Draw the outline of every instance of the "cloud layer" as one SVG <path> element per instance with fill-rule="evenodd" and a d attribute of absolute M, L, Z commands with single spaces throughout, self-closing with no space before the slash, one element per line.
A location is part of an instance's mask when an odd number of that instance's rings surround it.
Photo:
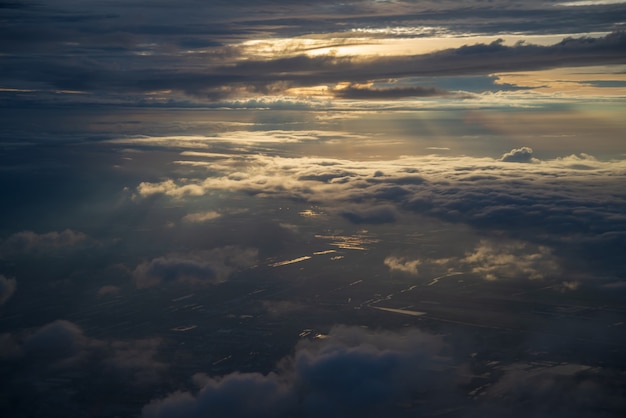
<path fill-rule="evenodd" d="M 455 100 L 467 98 L 466 94 L 431 85 L 376 86 L 372 83 L 422 76 L 467 75 L 573 66 L 624 64 L 624 35 L 615 17 L 624 11 L 624 4 L 602 5 L 580 3 L 578 7 L 537 2 L 517 2 L 500 0 L 495 4 L 480 2 L 391 2 L 365 1 L 337 4 L 325 1 L 318 8 L 305 4 L 286 4 L 281 1 L 247 2 L 212 2 L 210 7 L 191 1 L 180 2 L 173 11 L 169 4 L 142 1 L 125 4 L 108 2 L 86 9 L 70 1 L 62 1 L 52 7 L 31 2 L 11 3 L 1 9 L 4 19 L 0 47 L 4 60 L 0 91 L 7 104 L 12 100 L 28 104 L 45 102 L 131 104 L 145 106 L 185 106 L 218 102 L 227 105 L 234 101 L 294 95 L 294 89 L 316 89 L 329 99 L 373 100 L 432 97 L 444 97 Z M 506 32 L 529 36 L 528 42 L 506 44 L 497 38 Z M 436 51 L 421 52 L 426 44 L 446 38 Z M 399 47 L 394 44 L 422 38 L 428 41 Z M 451 39 L 466 39 L 465 44 L 450 45 Z M 554 34 L 572 34 L 561 41 Z M 541 40 L 541 44 L 532 44 L 533 39 Z M 141 16 L 139 22 L 131 16 Z"/>
<path fill-rule="evenodd" d="M 621 186 L 626 170 L 624 160 L 600 161 L 588 155 L 572 156 L 543 161 L 536 159 L 529 148 L 523 147 L 507 153 L 499 160 L 487 158 L 431 156 L 404 157 L 396 160 L 364 162 L 323 158 L 289 158 L 265 156 L 255 156 L 245 160 L 225 160 L 205 164 L 209 177 L 183 180 L 169 179 L 159 183 L 141 183 L 136 189 L 138 197 L 162 194 L 175 199 L 190 198 L 218 191 L 238 192 L 262 198 L 278 197 L 324 205 L 329 210 L 356 224 L 376 224 L 395 221 L 400 211 L 417 213 L 492 231 L 506 231 L 509 237 L 551 246 L 559 245 L 560 256 L 569 257 L 575 252 L 589 260 L 590 252 L 617 268 L 617 244 L 626 240 L 626 197 Z M 549 253 L 544 247 L 537 247 L 537 252 L 531 252 L 516 272 L 546 268 L 546 272 L 555 271 L 554 267 L 541 260 Z M 506 256 L 506 248 L 501 249 L 500 256 L 483 248 L 493 259 Z M 202 167 L 202 161 L 195 161 L 198 168 Z M 537 261 L 537 269 L 530 266 Z"/>

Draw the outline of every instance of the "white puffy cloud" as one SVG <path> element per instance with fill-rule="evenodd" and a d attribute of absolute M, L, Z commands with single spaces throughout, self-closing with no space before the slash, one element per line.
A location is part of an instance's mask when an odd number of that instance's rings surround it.
<path fill-rule="evenodd" d="M 506 162 L 518 162 L 522 163 L 535 162 L 539 161 L 533 157 L 533 149 L 529 147 L 522 147 L 520 148 L 514 149 L 502 155 L 500 160 Z"/>
<path fill-rule="evenodd" d="M 405 272 L 413 275 L 417 275 L 418 271 L 417 266 L 421 264 L 421 260 L 417 259 L 411 260 L 401 257 L 391 256 L 385 257 L 384 264 L 392 271 L 396 271 Z"/>
<path fill-rule="evenodd" d="M 524 242 L 498 242 L 483 240 L 459 262 L 469 267 L 473 273 L 478 274 L 487 280 L 495 280 L 500 278 L 519 277 L 526 277 L 530 279 L 542 279 L 547 276 L 555 274 L 559 271 L 559 266 L 549 247 L 541 246 L 534 246 Z"/>
<path fill-rule="evenodd" d="M 204 212 L 197 212 L 186 215 L 181 219 L 186 222 L 195 223 L 201 223 L 211 221 L 216 219 L 220 217 L 221 213 L 214 211 L 208 211 Z"/>

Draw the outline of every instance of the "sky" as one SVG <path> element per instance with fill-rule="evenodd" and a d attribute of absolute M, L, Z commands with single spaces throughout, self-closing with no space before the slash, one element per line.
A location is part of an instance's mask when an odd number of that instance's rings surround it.
<path fill-rule="evenodd" d="M 420 416 L 621 417 L 626 409 L 626 263 L 622 254 L 626 245 L 626 0 L 541 1 L 495 0 L 386 1 L 180 0 L 0 1 L 0 374 L 0 416 L 151 417 L 321 417 Z"/>

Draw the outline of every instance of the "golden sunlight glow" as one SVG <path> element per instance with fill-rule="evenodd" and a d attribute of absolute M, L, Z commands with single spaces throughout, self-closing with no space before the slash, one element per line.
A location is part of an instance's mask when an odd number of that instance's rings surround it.
<path fill-rule="evenodd" d="M 578 0 L 576 1 L 563 2 L 556 5 L 561 6 L 574 7 L 585 6 L 593 6 L 597 5 L 599 6 L 603 5 L 618 4 L 626 3 L 626 0 Z"/>
<path fill-rule="evenodd" d="M 514 45 L 519 42 L 545 46 L 555 44 L 568 37 L 580 36 L 597 37 L 607 36 L 608 32 L 597 32 L 582 34 L 557 34 L 539 35 L 517 34 L 488 35 L 470 34 L 440 34 L 436 36 L 418 37 L 408 37 L 415 28 L 402 27 L 404 28 L 380 28 L 376 29 L 368 28 L 354 29 L 349 32 L 336 33 L 305 38 L 289 38 L 267 39 L 247 41 L 241 44 L 244 54 L 248 58 L 266 59 L 299 55 L 316 56 L 324 55 L 341 56 L 373 56 L 411 55 L 424 54 L 451 48 L 458 48 L 462 46 L 483 43 L 488 44 L 501 39 L 505 45 Z M 393 37 L 397 34 L 408 34 L 405 38 Z"/>
<path fill-rule="evenodd" d="M 566 68 L 511 73 L 495 74 L 498 78 L 496 83 L 502 85 L 507 84 L 530 88 L 539 93 L 556 93 L 579 96 L 626 96 L 626 66 L 601 66 Z M 610 88 L 602 87 L 602 83 L 610 84 Z M 614 85 L 609 83 L 619 84 Z"/>
<path fill-rule="evenodd" d="M 285 90 L 285 94 L 290 96 L 313 97 L 333 97 L 329 92 L 329 88 L 325 85 L 320 85 L 318 86 L 304 87 L 290 88 Z"/>

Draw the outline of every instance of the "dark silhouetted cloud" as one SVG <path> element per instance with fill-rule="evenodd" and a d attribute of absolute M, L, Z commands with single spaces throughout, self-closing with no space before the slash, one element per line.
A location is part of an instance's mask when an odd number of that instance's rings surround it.
<path fill-rule="evenodd" d="M 351 86 L 353 85 L 333 90 L 333 93 L 337 98 L 348 99 L 375 100 L 380 99 L 389 99 L 413 97 L 425 97 L 448 96 L 454 95 L 454 93 L 435 87 L 407 87 L 385 88 L 376 88 L 356 86 Z M 470 97 L 468 94 L 464 96 Z"/>

